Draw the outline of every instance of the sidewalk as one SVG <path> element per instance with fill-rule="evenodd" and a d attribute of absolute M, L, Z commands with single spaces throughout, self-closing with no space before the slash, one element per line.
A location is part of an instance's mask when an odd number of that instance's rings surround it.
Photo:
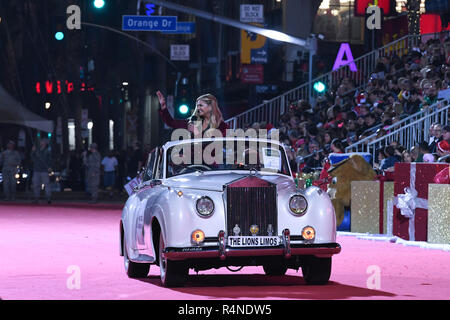
<path fill-rule="evenodd" d="M 52 192 L 51 198 L 53 203 L 69 202 L 80 203 L 84 203 L 88 204 L 91 199 L 87 193 L 83 191 L 62 191 L 60 192 Z M 108 192 L 103 190 L 99 190 L 97 204 L 125 204 L 126 200 L 128 199 L 128 195 L 124 192 L 119 194 L 117 192 L 110 196 Z M 0 196 L 0 204 L 17 203 L 33 203 L 33 191 L 23 191 L 21 192 L 17 192 L 15 201 L 5 201 L 2 194 Z M 42 204 L 47 204 L 44 192 L 42 192 L 39 203 Z"/>

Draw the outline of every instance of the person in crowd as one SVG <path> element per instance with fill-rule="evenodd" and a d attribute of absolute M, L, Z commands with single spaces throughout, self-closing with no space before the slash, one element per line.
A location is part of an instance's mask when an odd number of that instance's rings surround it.
<path fill-rule="evenodd" d="M 83 181 L 83 161 L 80 153 L 74 150 L 72 150 L 69 155 L 66 166 L 68 175 L 72 190 L 80 189 Z"/>
<path fill-rule="evenodd" d="M 118 166 L 116 184 L 116 189 L 119 190 L 119 194 L 121 192 L 125 192 L 124 188 L 123 186 L 128 182 L 126 178 L 127 176 L 127 169 L 126 171 L 127 163 L 127 154 L 126 150 L 120 150 L 122 151 L 117 151 L 115 156 L 118 161 Z"/>
<path fill-rule="evenodd" d="M 15 178 L 15 174 L 17 173 L 17 167 L 22 163 L 21 157 L 19 153 L 15 148 L 15 141 L 10 140 L 7 145 L 7 149 L 0 153 L 0 165 L 2 165 L 3 191 L 5 201 L 14 201 L 16 196 L 16 190 L 17 182 Z"/>
<path fill-rule="evenodd" d="M 376 124 L 376 120 L 374 115 L 371 113 L 369 114 L 368 114 L 364 117 L 364 121 L 367 128 L 371 128 Z"/>
<path fill-rule="evenodd" d="M 409 115 L 411 115 L 416 113 L 421 110 L 420 109 L 421 101 L 419 98 L 419 94 L 418 90 L 414 88 L 410 91 L 410 95 L 408 100 L 404 103 L 404 112 Z"/>
<path fill-rule="evenodd" d="M 49 173 L 52 171 L 52 160 L 51 153 L 49 148 L 47 139 L 40 139 L 39 148 L 36 148 L 35 144 L 32 148 L 31 158 L 33 165 L 33 175 L 32 179 L 33 185 L 34 202 L 37 203 L 39 200 L 41 190 L 43 185 L 44 185 L 47 203 L 51 205 L 51 193 L 52 193 L 50 185 Z"/>
<path fill-rule="evenodd" d="M 331 144 L 333 140 L 331 131 L 325 131 L 323 135 L 323 148 L 325 152 L 329 153 L 331 150 Z"/>
<path fill-rule="evenodd" d="M 327 185 L 330 181 L 330 176 L 328 172 L 331 166 L 331 162 L 328 158 L 326 159 L 319 177 L 320 183 L 320 188 L 324 190 L 325 191 L 327 191 Z M 339 139 L 335 138 L 336 139 L 333 139 L 330 145 L 331 153 L 344 153 L 345 149 L 343 144 L 342 143 Z"/>
<path fill-rule="evenodd" d="M 96 203 L 98 200 L 98 192 L 100 180 L 101 170 L 101 156 L 97 149 L 98 148 L 96 143 L 92 143 L 90 146 L 89 152 L 87 155 L 85 164 L 87 172 L 87 177 L 88 191 L 91 197 L 91 203 Z"/>
<path fill-rule="evenodd" d="M 308 157 L 306 160 L 305 165 L 302 172 L 306 172 L 306 173 L 314 171 L 322 167 L 322 163 L 324 158 L 322 152 L 319 152 L 319 145 L 317 141 L 315 140 L 311 140 L 308 145 L 308 150 L 311 155 L 312 153 L 312 156 Z"/>
<path fill-rule="evenodd" d="M 188 130 L 196 136 L 200 135 L 203 137 L 209 129 L 216 129 L 220 131 L 223 137 L 226 137 L 226 130 L 228 129 L 228 125 L 224 121 L 220 110 L 218 104 L 217 98 L 211 94 L 206 94 L 199 96 L 196 100 L 196 107 L 191 117 L 186 120 L 174 120 L 167 109 L 165 98 L 161 92 L 157 90 L 157 94 L 160 104 L 160 108 L 158 111 L 164 123 L 169 126 L 175 129 L 178 128 L 183 128 Z"/>
<path fill-rule="evenodd" d="M 144 156 L 142 150 L 141 152 L 140 143 L 136 140 L 133 144 L 132 149 L 128 151 L 127 166 L 127 178 L 128 176 L 131 180 L 132 179 L 137 176 L 138 172 L 140 172 L 144 164 Z"/>
<path fill-rule="evenodd" d="M 300 138 L 301 137 L 300 134 L 297 129 L 291 129 L 288 131 L 289 145 L 291 145 L 296 151 L 297 147 L 296 144 L 297 142 Z"/>
<path fill-rule="evenodd" d="M 410 151 L 411 158 L 412 162 L 418 162 L 417 160 L 419 156 L 419 150 L 418 146 L 413 146 Z"/>
<path fill-rule="evenodd" d="M 437 144 L 442 140 L 442 126 L 438 123 L 434 123 L 432 131 L 433 135 L 434 136 L 430 137 L 429 150 L 431 153 L 435 153 L 436 151 Z"/>
<path fill-rule="evenodd" d="M 450 143 L 450 125 L 447 125 L 442 128 L 442 140 L 445 140 Z"/>
<path fill-rule="evenodd" d="M 428 88 L 425 90 L 424 101 L 422 104 L 423 107 L 428 107 L 432 105 L 437 102 L 437 92 L 438 90 L 436 86 L 434 85 L 430 85 L 429 88 Z"/>
<path fill-rule="evenodd" d="M 84 146 L 82 153 L 81 151 L 82 169 L 82 178 L 84 189 L 84 190 L 89 197 L 88 182 L 88 178 L 86 165 L 87 161 L 87 157 L 89 153 L 89 149 L 85 147 Z"/>
<path fill-rule="evenodd" d="M 383 159 L 380 164 L 380 170 L 385 171 L 392 168 L 393 169 L 395 163 L 398 162 L 399 162 L 397 157 L 395 155 L 395 150 L 393 146 L 389 145 L 384 148 L 384 153 L 386 156 L 387 157 Z"/>
<path fill-rule="evenodd" d="M 410 151 L 406 150 L 404 150 L 402 154 L 402 162 L 410 163 L 413 162 L 413 159 Z"/>
<path fill-rule="evenodd" d="M 449 163 L 450 161 L 450 157 L 446 157 L 450 155 L 450 144 L 447 140 L 443 140 L 439 142 L 437 146 L 437 155 L 439 158 L 438 160 L 445 157 L 446 162 Z"/>
<path fill-rule="evenodd" d="M 103 168 L 103 179 L 104 187 L 109 193 L 110 197 L 114 196 L 113 195 L 114 188 L 117 168 L 118 166 L 118 161 L 116 157 L 114 155 L 114 150 L 109 150 L 108 155 L 104 157 L 101 163 L 101 164 Z"/>
<path fill-rule="evenodd" d="M 431 145 L 434 141 L 435 140 L 434 133 L 434 129 L 435 123 L 434 123 L 430 125 L 428 132 L 429 139 L 428 141 L 428 145 Z"/>
<path fill-rule="evenodd" d="M 385 156 L 384 148 L 380 148 L 382 149 L 377 150 L 376 155 L 377 153 L 377 159 L 374 159 L 374 168 L 376 169 L 380 169 L 381 164 L 384 159 L 386 159 L 386 154 Z"/>
<path fill-rule="evenodd" d="M 394 147 L 395 150 L 394 155 L 398 160 L 398 162 L 402 162 L 403 160 L 403 152 L 406 151 L 405 147 L 404 147 L 400 145 L 396 145 L 398 146 Z"/>
<path fill-rule="evenodd" d="M 357 125 L 359 130 L 362 132 L 366 131 L 366 129 L 368 129 L 365 123 L 365 120 L 363 116 L 359 115 L 356 120 Z"/>
<path fill-rule="evenodd" d="M 422 162 L 424 161 L 423 158 L 425 154 L 429 154 L 430 152 L 429 146 L 428 145 L 426 141 L 421 141 L 423 142 L 419 143 L 418 148 L 419 152 L 418 156 L 416 160 L 416 162 Z"/>

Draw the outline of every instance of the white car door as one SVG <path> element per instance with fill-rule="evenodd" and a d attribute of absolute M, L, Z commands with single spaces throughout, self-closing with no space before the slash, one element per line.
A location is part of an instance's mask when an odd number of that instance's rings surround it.
<path fill-rule="evenodd" d="M 135 229 L 136 241 L 134 242 L 136 245 L 136 249 L 143 250 L 149 249 L 145 240 L 146 229 L 146 225 L 149 223 L 149 217 L 146 217 L 146 212 L 151 206 L 152 201 L 155 197 L 155 193 L 152 189 L 152 181 L 154 180 L 154 176 L 159 153 L 159 148 L 155 148 L 149 155 L 147 163 L 142 173 L 141 174 L 142 180 L 141 184 L 137 187 L 135 191 L 138 202 L 136 210 L 135 223 Z"/>

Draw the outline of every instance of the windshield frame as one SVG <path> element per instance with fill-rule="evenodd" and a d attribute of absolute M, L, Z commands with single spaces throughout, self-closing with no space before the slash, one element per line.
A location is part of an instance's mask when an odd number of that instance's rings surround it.
<path fill-rule="evenodd" d="M 270 149 L 275 147 L 275 149 L 280 151 L 282 168 L 280 172 L 277 172 L 269 170 L 251 170 L 254 168 L 240 169 L 233 169 L 229 168 L 223 169 L 217 169 L 209 171 L 202 171 L 205 172 L 213 172 L 228 173 L 232 172 L 241 173 L 245 173 L 253 171 L 266 175 L 280 175 L 292 177 L 292 170 L 286 153 L 285 146 L 276 140 L 235 137 L 233 138 L 217 138 L 187 139 L 176 141 L 170 141 L 163 145 L 164 164 L 163 179 L 178 177 L 187 174 L 191 174 L 196 171 L 191 171 L 184 173 L 172 175 L 168 172 L 169 166 L 169 160 L 168 158 L 173 147 L 179 145 L 186 144 L 220 142 L 226 143 L 230 141 L 236 142 L 241 141 L 247 143 L 254 142 L 252 143 L 257 143 L 259 150 L 264 144 Z M 288 173 L 283 173 L 283 167 L 286 167 Z"/>

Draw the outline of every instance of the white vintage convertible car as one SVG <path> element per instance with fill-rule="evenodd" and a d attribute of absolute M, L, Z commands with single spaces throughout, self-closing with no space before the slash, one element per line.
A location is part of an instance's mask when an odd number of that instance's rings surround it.
<path fill-rule="evenodd" d="M 302 268 L 303 276 L 307 284 L 326 284 L 330 277 L 332 255 L 339 253 L 342 247 L 336 242 L 336 221 L 334 209 L 327 193 L 314 186 L 300 190 L 295 185 L 283 145 L 271 140 L 247 138 L 218 138 L 172 141 L 154 149 L 150 154 L 145 168 L 140 175 L 141 181 L 129 197 L 124 207 L 120 223 L 120 255 L 124 257 L 124 264 L 127 275 L 132 278 L 147 277 L 151 264 L 159 266 L 162 284 L 167 287 L 182 286 L 186 281 L 190 269 L 199 270 L 226 267 L 233 271 L 239 270 L 244 266 L 262 266 L 266 275 L 283 275 L 288 268 L 297 269 Z"/>

